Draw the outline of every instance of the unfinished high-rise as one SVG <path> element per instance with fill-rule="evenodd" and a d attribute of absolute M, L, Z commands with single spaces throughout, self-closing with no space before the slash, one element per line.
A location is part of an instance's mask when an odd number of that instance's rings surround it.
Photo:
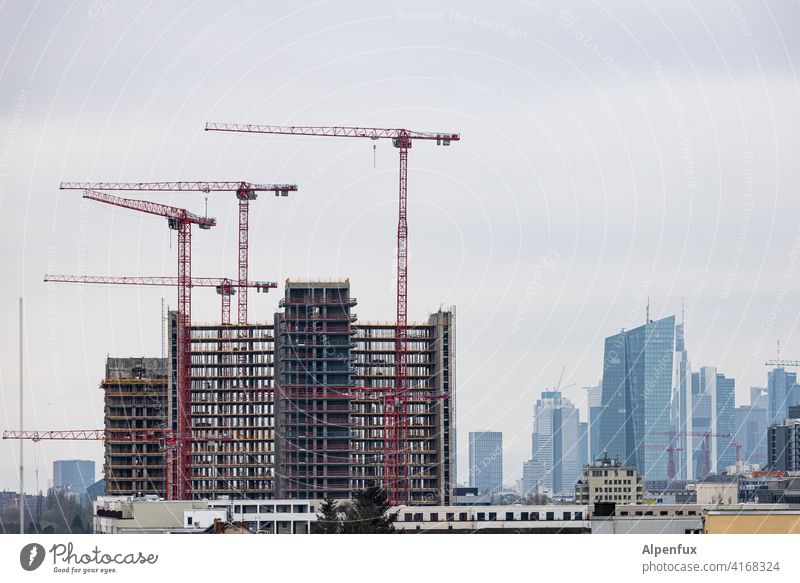
<path fill-rule="evenodd" d="M 350 497 L 353 491 L 381 481 L 383 466 L 383 418 L 378 389 L 394 386 L 395 324 L 357 323 L 348 280 L 287 281 L 285 296 L 273 323 L 240 325 L 196 324 L 191 327 L 192 399 L 192 434 L 203 439 L 193 442 L 192 490 L 194 498 L 216 498 L 224 495 L 239 499 Z M 433 313 L 426 323 L 409 323 L 409 357 L 408 447 L 410 498 L 414 504 L 449 504 L 455 480 L 455 319 L 453 310 Z M 171 312 L 168 329 L 168 359 L 145 359 L 162 362 L 162 409 L 145 411 L 129 405 L 124 412 L 127 422 L 137 424 L 156 411 L 150 422 L 173 430 L 177 429 L 175 362 L 177 334 L 175 316 Z M 169 446 L 161 440 L 147 446 L 157 451 L 161 481 L 141 493 L 163 493 L 164 448 Z M 108 494 L 131 493 L 131 488 L 117 489 L 109 483 Z M 106 428 L 115 421 L 106 409 Z M 122 457 L 114 458 L 117 463 L 130 461 Z"/>
<path fill-rule="evenodd" d="M 132 495 L 163 494 L 166 488 L 164 447 L 168 444 L 155 431 L 152 437 L 147 436 L 147 430 L 161 430 L 166 427 L 169 411 L 167 359 L 161 358 L 120 358 L 108 357 L 105 376 L 99 387 L 104 391 L 104 418 L 106 430 L 118 430 L 110 432 L 104 442 L 105 451 L 104 473 L 107 493 L 117 495 Z M 137 438 L 131 439 L 119 431 L 131 431 Z"/>

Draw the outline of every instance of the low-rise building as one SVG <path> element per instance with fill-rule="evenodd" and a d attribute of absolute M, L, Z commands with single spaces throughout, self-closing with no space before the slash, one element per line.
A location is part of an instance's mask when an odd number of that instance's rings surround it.
<path fill-rule="evenodd" d="M 697 493 L 697 504 L 704 506 L 726 505 L 737 504 L 740 502 L 739 497 L 739 478 L 735 475 L 712 475 L 694 485 Z"/>
<path fill-rule="evenodd" d="M 606 515 L 602 513 L 593 513 L 591 520 L 592 534 L 698 534 L 703 532 L 703 509 L 700 505 L 688 504 L 627 504 L 615 506 L 613 512 Z"/>
<path fill-rule="evenodd" d="M 311 529 L 311 523 L 317 520 L 316 511 L 318 502 L 291 500 L 260 500 L 256 501 L 234 500 L 166 501 L 153 496 L 143 498 L 123 497 L 99 497 L 94 504 L 93 533 L 98 534 L 202 533 L 213 530 L 215 522 L 230 524 L 247 524 L 252 532 L 267 534 L 308 534 Z"/>
<path fill-rule="evenodd" d="M 591 465 L 584 467 L 583 477 L 575 486 L 575 503 L 587 505 L 602 502 L 607 502 L 619 504 L 628 503 L 641 503 L 644 495 L 644 477 L 639 474 L 635 466 L 625 466 L 617 460 L 605 456 L 594 461 Z"/>
<path fill-rule="evenodd" d="M 707 510 L 705 517 L 705 534 L 800 534 L 800 510 L 797 506 L 757 504 L 759 505 L 741 505 Z"/>

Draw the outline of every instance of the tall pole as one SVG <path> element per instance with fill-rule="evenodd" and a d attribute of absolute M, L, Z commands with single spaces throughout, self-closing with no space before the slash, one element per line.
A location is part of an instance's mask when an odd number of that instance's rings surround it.
<path fill-rule="evenodd" d="M 20 431 L 24 430 L 23 419 L 23 299 L 21 296 L 19 299 L 19 421 Z M 21 439 L 19 456 L 20 462 L 20 475 L 19 473 L 20 485 L 19 512 L 20 526 L 20 534 L 24 534 L 24 506 L 25 502 L 24 485 L 23 442 Z"/>

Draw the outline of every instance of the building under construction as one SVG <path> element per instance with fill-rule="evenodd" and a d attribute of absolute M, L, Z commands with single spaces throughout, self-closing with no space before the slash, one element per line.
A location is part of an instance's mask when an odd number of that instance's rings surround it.
<path fill-rule="evenodd" d="M 192 443 L 192 490 L 194 498 L 309 499 L 350 497 L 352 492 L 382 480 L 384 440 L 381 390 L 394 386 L 395 324 L 358 323 L 348 280 L 287 281 L 281 312 L 275 314 L 274 324 L 192 325 L 191 335 L 192 399 L 191 412 L 192 434 L 200 438 Z M 455 312 L 439 310 L 426 323 L 408 324 L 409 397 L 407 404 L 407 453 L 410 500 L 416 504 L 450 504 L 455 475 Z M 174 311 L 169 315 L 167 359 L 109 359 L 103 387 L 106 392 L 105 427 L 177 429 L 176 380 L 177 323 Z M 107 494 L 165 493 L 164 456 L 171 444 L 166 439 L 154 439 L 142 442 L 106 442 Z M 148 395 L 140 395 L 135 387 L 148 387 Z M 152 398 L 162 396 L 159 404 Z"/>

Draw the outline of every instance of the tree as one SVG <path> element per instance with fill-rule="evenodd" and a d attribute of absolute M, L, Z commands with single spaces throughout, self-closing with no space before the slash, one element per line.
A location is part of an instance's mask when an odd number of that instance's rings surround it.
<path fill-rule="evenodd" d="M 312 526 L 312 533 L 319 534 L 336 534 L 340 532 L 342 524 L 339 516 L 340 512 L 337 501 L 328 497 L 323 502 L 320 507 L 321 514 L 317 514 L 317 521 Z"/>
<path fill-rule="evenodd" d="M 389 513 L 391 507 L 387 492 L 378 486 L 374 485 L 355 493 L 351 502 L 345 509 L 345 518 L 340 531 L 346 534 L 374 534 L 391 533 L 395 531 L 394 526 L 398 513 Z"/>

